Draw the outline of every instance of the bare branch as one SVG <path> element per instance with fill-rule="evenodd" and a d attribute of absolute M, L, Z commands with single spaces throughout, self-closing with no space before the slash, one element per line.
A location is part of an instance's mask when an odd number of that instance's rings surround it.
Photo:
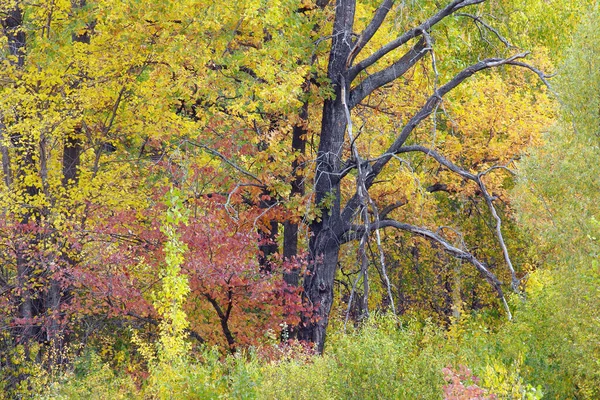
<path fill-rule="evenodd" d="M 265 185 L 259 185 L 252 183 L 239 183 L 235 185 L 235 186 L 228 194 L 226 202 L 224 206 L 228 213 L 236 220 L 239 218 L 238 213 L 233 207 L 231 204 L 233 195 L 236 193 L 239 188 L 246 187 L 257 187 L 263 189 L 267 188 L 266 187 Z M 233 212 L 233 214 L 229 212 L 230 208 Z"/>
<path fill-rule="evenodd" d="M 383 208 L 379 215 L 380 219 L 386 219 L 389 214 L 394 210 L 408 204 L 408 202 L 406 198 L 403 199 L 387 206 Z"/>
<path fill-rule="evenodd" d="M 251 178 L 260 184 L 260 188 L 265 186 L 261 180 L 254 174 L 244 169 L 229 159 L 221 153 L 205 145 L 191 141 L 192 140 L 186 140 L 186 142 L 196 147 L 202 148 L 210 154 L 219 158 L 226 163 L 241 173 Z"/>
<path fill-rule="evenodd" d="M 352 154 L 357 164 L 357 188 L 356 195 L 361 199 L 363 218 L 365 230 L 360 242 L 359 250 L 361 254 L 361 268 L 363 279 L 364 290 L 363 299 L 363 307 L 368 316 L 368 293 L 369 289 L 368 278 L 368 260 L 366 250 L 368 240 L 370 233 L 369 225 L 370 223 L 370 218 L 368 210 L 369 204 L 374 214 L 375 222 L 379 222 L 379 215 L 377 207 L 375 203 L 371 198 L 365 183 L 365 178 L 369 172 L 362 170 L 362 159 L 355 144 L 356 138 L 353 134 L 353 126 L 347 97 L 346 82 L 342 76 L 342 101 L 347 121 L 347 130 L 351 145 Z M 375 229 L 376 238 L 380 256 L 381 271 L 385 279 L 389 298 L 394 316 L 396 312 L 391 290 L 391 285 L 386 271 L 385 256 L 381 243 L 381 239 L 379 229 Z M 347 313 L 346 320 L 349 317 Z"/>
<path fill-rule="evenodd" d="M 516 275 L 501 229 L 502 222 L 493 203 L 494 197 L 490 195 L 484 183 L 481 178 L 490 172 L 496 169 L 506 169 L 510 172 L 506 166 L 494 166 L 476 175 L 473 174 L 459 167 L 436 152 L 423 146 L 413 146 L 406 146 L 399 149 L 398 153 L 412 152 L 419 151 L 434 159 L 447 168 L 464 178 L 475 182 L 479 187 L 490 211 L 495 221 L 495 234 L 502 251 L 503 256 L 511 274 L 511 284 L 514 291 L 518 292 L 520 282 Z"/>
<path fill-rule="evenodd" d="M 553 88 L 551 84 L 547 80 L 555 75 L 547 75 L 542 71 L 527 63 L 519 61 L 512 60 L 506 63 L 509 65 L 518 66 L 529 70 L 536 74 L 542 82 L 552 94 L 556 97 L 559 102 L 563 105 L 559 95 Z"/>
<path fill-rule="evenodd" d="M 360 199 L 365 230 L 360 240 L 359 250 L 361 273 L 358 275 L 363 277 L 363 309 L 368 317 L 368 298 L 369 292 L 368 269 L 368 258 L 366 250 L 367 243 L 370 232 L 368 228 L 370 224 L 367 205 L 369 195 L 364 184 L 365 174 L 362 169 L 362 160 L 355 143 L 356 138 L 353 133 L 353 126 L 348 100 L 347 86 L 343 75 L 341 78 L 341 101 L 344 108 L 346 119 L 346 130 L 349 138 L 352 155 L 357 163 L 356 194 Z M 358 279 L 358 277 L 353 286 L 353 290 L 351 294 L 344 325 L 346 326 L 353 296 Z"/>
<path fill-rule="evenodd" d="M 477 181 L 477 176 L 457 166 L 447 159 L 435 151 L 428 148 L 424 146 L 416 145 L 410 146 L 404 146 L 400 148 L 396 153 L 421 152 L 434 159 L 447 168 L 453 172 L 454 172 L 466 179 L 474 181 Z"/>
<path fill-rule="evenodd" d="M 388 43 L 368 57 L 349 69 L 349 77 L 350 83 L 362 71 L 375 63 L 390 52 L 406 43 L 410 40 L 421 35 L 423 32 L 428 31 L 435 25 L 448 16 L 465 7 L 485 2 L 487 0 L 454 0 L 444 8 L 427 20 L 418 26 L 406 32 L 396 39 Z"/>
<path fill-rule="evenodd" d="M 497 212 L 493 203 L 494 198 L 489 194 L 485 185 L 481 179 L 482 175 L 480 173 L 477 177 L 477 182 L 481 190 L 490 211 L 496 223 L 495 228 L 495 233 L 502 250 L 505 261 L 510 271 L 512 280 L 511 279 L 511 284 L 512 288 L 515 292 L 519 291 L 520 280 L 517 278 L 516 273 L 512 264 L 507 247 L 505 243 L 501 229 L 502 222 L 500 217 L 498 216 Z"/>
<path fill-rule="evenodd" d="M 513 47 L 508 40 L 501 35 L 498 31 L 486 22 L 480 17 L 472 14 L 464 13 L 457 13 L 456 16 L 472 18 L 474 20 L 476 25 L 479 24 L 489 31 L 493 33 L 508 49 Z"/>
<path fill-rule="evenodd" d="M 459 249 L 437 234 L 425 228 L 415 226 L 399 222 L 394 220 L 386 219 L 372 224 L 369 228 L 371 230 L 391 227 L 409 232 L 422 237 L 441 246 L 448 253 L 459 259 L 469 261 L 490 284 L 494 288 L 506 311 L 508 319 L 512 321 L 512 315 L 509 308 L 502 289 L 501 283 L 493 273 L 480 261 L 472 254 L 465 250 Z M 364 228 L 363 226 L 353 226 L 351 230 L 355 232 L 355 234 L 350 234 L 346 237 L 355 237 L 356 234 L 361 232 Z"/>
<path fill-rule="evenodd" d="M 393 81 L 402 76 L 422 58 L 426 54 L 429 49 L 425 40 L 422 39 L 410 50 L 401 58 L 388 67 L 366 78 L 350 92 L 349 108 L 352 109 L 375 90 Z"/>
<path fill-rule="evenodd" d="M 378 30 L 389 12 L 395 0 L 384 0 L 376 11 L 374 16 L 370 23 L 360 35 L 349 55 L 347 61 L 346 66 L 349 67 L 357 55 L 361 52 L 364 47 L 371 39 Z"/>
<path fill-rule="evenodd" d="M 434 94 L 430 96 L 423 106 L 408 122 L 404 127 L 394 142 L 383 155 L 379 157 L 372 167 L 368 175 L 365 180 L 365 185 L 368 190 L 374 184 L 375 180 L 382 170 L 393 157 L 394 155 L 398 153 L 414 129 L 435 110 L 442 100 L 443 96 L 455 88 L 468 78 L 480 71 L 491 68 L 515 62 L 515 60 L 525 57 L 529 53 L 525 52 L 513 56 L 508 58 L 492 58 L 481 61 L 464 69 L 456 75 L 447 83 L 435 90 Z M 358 208 L 360 203 L 359 199 L 355 194 L 348 202 L 342 212 L 342 220 L 349 221 Z"/>
<path fill-rule="evenodd" d="M 521 53 L 506 59 L 493 58 L 484 60 L 464 69 L 446 84 L 442 86 L 429 98 L 425 104 L 409 121 L 402 130 L 400 134 L 382 158 L 374 164 L 366 183 L 368 188 L 371 186 L 375 178 L 393 155 L 397 153 L 404 144 L 410 134 L 422 121 L 430 115 L 442 100 L 442 97 L 455 88 L 464 81 L 476 73 L 483 70 L 507 64 L 517 59 L 525 57 L 528 53 Z"/>

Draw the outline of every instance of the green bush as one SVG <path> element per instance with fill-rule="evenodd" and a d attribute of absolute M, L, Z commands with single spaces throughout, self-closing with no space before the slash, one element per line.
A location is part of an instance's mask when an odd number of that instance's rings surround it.
<path fill-rule="evenodd" d="M 59 380 L 51 384 L 46 387 L 40 388 L 41 392 L 37 394 L 36 398 L 47 399 L 83 399 L 96 400 L 141 399 L 133 381 L 130 376 L 118 374 L 94 352 L 88 351 L 75 362 L 73 370 L 62 375 Z"/>

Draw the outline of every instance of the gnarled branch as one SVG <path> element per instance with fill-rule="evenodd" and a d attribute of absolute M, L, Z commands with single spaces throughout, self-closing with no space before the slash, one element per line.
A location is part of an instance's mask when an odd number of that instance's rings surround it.
<path fill-rule="evenodd" d="M 482 179 L 482 177 L 491 171 L 498 168 L 506 168 L 501 166 L 495 166 L 485 171 L 475 175 L 459 167 L 435 151 L 422 146 L 414 145 L 416 146 L 406 146 L 399 149 L 397 153 L 416 152 L 421 152 L 432 158 L 453 172 L 464 178 L 472 181 L 476 183 L 480 189 L 488 207 L 495 221 L 495 235 L 502 250 L 503 256 L 511 274 L 511 285 L 514 291 L 518 291 L 518 287 L 520 282 L 516 275 L 501 229 L 502 222 L 493 203 L 494 197 L 490 195 Z"/>
<path fill-rule="evenodd" d="M 506 311 L 508 319 L 512 321 L 512 315 L 501 286 L 501 282 L 497 278 L 487 267 L 472 254 L 466 250 L 455 247 L 442 237 L 432 231 L 422 227 L 419 227 L 389 219 L 373 222 L 367 229 L 372 230 L 390 227 L 409 232 L 415 235 L 420 236 L 428 240 L 441 246 L 448 253 L 459 259 L 469 261 L 490 284 L 494 288 Z M 352 226 L 349 231 L 344 234 L 342 242 L 349 241 L 356 237 L 366 227 L 362 226 Z"/>
<path fill-rule="evenodd" d="M 430 30 L 435 25 L 450 15 L 463 8 L 472 5 L 482 3 L 487 0 L 454 0 L 444 8 L 427 20 L 418 26 L 406 32 L 394 40 L 383 46 L 370 56 L 355 65 L 349 69 L 349 80 L 351 83 L 359 73 L 375 63 L 392 51 L 406 43 L 410 40 L 423 34 L 422 33 Z"/>
<path fill-rule="evenodd" d="M 437 89 L 429 98 L 422 107 L 408 122 L 401 131 L 397 138 L 382 156 L 378 157 L 376 162 L 372 166 L 364 182 L 366 188 L 368 189 L 374 184 L 377 177 L 393 156 L 399 152 L 410 135 L 421 122 L 433 113 L 442 100 L 443 96 L 455 88 L 468 78 L 480 71 L 491 68 L 516 62 L 514 61 L 524 57 L 529 53 L 525 52 L 513 56 L 508 58 L 492 58 L 483 60 L 464 69 L 456 75 L 448 82 Z M 350 221 L 352 217 L 360 205 L 360 199 L 355 194 L 347 203 L 341 215 L 343 221 Z"/>

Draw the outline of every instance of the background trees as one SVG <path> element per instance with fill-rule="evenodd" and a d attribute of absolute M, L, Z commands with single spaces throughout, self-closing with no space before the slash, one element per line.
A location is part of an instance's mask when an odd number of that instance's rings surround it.
<path fill-rule="evenodd" d="M 1 290 L 5 355 L 20 343 L 27 354 L 34 343 L 59 349 L 76 338 L 116 350 L 134 328 L 142 339 L 153 341 L 165 313 L 157 312 L 165 261 L 165 194 L 175 187 L 189 221 L 176 227 L 186 248 L 181 270 L 189 279 L 190 291 L 184 306 L 194 344 L 209 343 L 231 352 L 289 335 L 314 342 L 322 351 L 329 319 L 360 322 L 375 310 L 433 320 L 447 327 L 466 311 L 479 310 L 498 315 L 507 288 L 517 289 L 522 279 L 544 261 L 515 221 L 511 194 L 516 163 L 531 146 L 538 146 L 558 113 L 543 83 L 559 60 L 584 3 L 507 0 L 410 1 L 239 2 L 235 4 L 196 2 L 79 1 L 30 2 L 25 0 L 2 3 L 0 95 L 2 178 Z M 539 165 L 531 162 L 520 169 L 541 185 L 534 197 L 520 185 L 518 203 L 527 225 L 559 238 L 552 228 L 563 210 L 565 222 L 571 213 L 550 201 L 553 177 L 535 177 Z M 595 230 L 591 205 L 573 205 L 585 218 L 571 229 Z M 588 111 L 573 106 L 574 119 L 592 127 Z M 590 151 L 589 137 L 570 149 Z M 533 211 L 559 211 L 551 221 Z M 574 52 L 569 65 L 583 64 Z M 575 89 L 580 79 L 564 85 Z M 591 243 L 581 234 L 577 243 Z M 541 169 L 554 171 L 556 162 Z"/>

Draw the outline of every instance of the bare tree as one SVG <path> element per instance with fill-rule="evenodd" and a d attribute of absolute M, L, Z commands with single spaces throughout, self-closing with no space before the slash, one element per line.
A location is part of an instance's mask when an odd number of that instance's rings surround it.
<path fill-rule="evenodd" d="M 465 249 L 456 247 L 434 230 L 414 226 L 390 219 L 387 211 L 380 215 L 368 192 L 390 161 L 400 153 L 421 151 L 445 168 L 477 184 L 496 223 L 495 233 L 512 276 L 512 286 L 516 289 L 519 284 L 502 236 L 500 219 L 493 204 L 494 198 L 487 190 L 481 178 L 490 171 L 474 173 L 464 170 L 434 151 L 421 146 L 409 146 L 405 144 L 417 126 L 436 111 L 445 95 L 478 72 L 503 65 L 513 65 L 530 69 L 544 79 L 542 72 L 520 61 L 527 53 L 516 54 L 507 58 L 487 58 L 467 67 L 446 82 L 438 84 L 429 97 L 403 127 L 393 142 L 384 153 L 372 160 L 363 160 L 354 145 L 351 116 L 353 109 L 370 94 L 404 75 L 428 54 L 432 57 L 434 70 L 436 68 L 430 31 L 443 20 L 466 8 L 483 3 L 487 0 L 454 0 L 419 25 L 405 32 L 356 63 L 357 57 L 380 28 L 394 5 L 394 0 L 384 0 L 363 32 L 356 36 L 353 30 L 356 4 L 355 0 L 336 0 L 335 15 L 327 74 L 336 95 L 324 103 L 314 182 L 314 204 L 320 211 L 320 218 L 311 223 L 310 256 L 307 274 L 304 280 L 304 295 L 308 304 L 314 307 L 316 315 L 305 318 L 299 333 L 299 338 L 316 343 L 319 351 L 323 350 L 327 325 L 333 300 L 333 288 L 341 244 L 354 240 L 359 240 L 359 253 L 366 257 L 364 247 L 368 236 L 384 228 L 395 228 L 430 240 L 453 256 L 470 262 L 495 290 L 507 313 L 511 317 L 504 295 L 501 283 L 486 265 Z M 412 46 L 390 65 L 375 72 L 363 73 L 367 68 L 374 69 L 379 60 L 411 42 Z M 356 170 L 356 193 L 343 204 L 340 189 L 342 180 L 349 179 L 349 170 Z M 491 30 L 505 44 L 509 43 L 486 23 L 477 27 Z M 343 160 L 343 148 L 351 148 L 351 159 Z M 381 253 L 381 266 L 385 273 L 385 260 Z M 359 224 L 355 223 L 357 216 L 363 221 Z M 366 273 L 363 259 L 362 274 Z"/>

